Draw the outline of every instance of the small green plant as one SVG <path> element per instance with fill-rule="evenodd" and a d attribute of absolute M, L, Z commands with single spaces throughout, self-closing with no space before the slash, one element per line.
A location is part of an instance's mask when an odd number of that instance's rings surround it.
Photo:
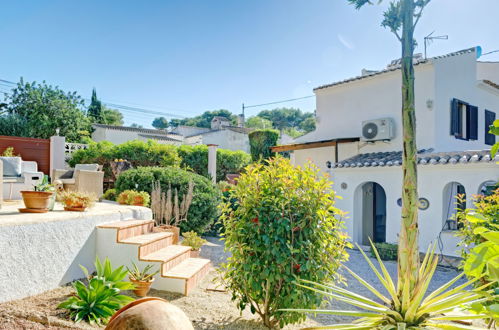
<path fill-rule="evenodd" d="M 199 236 L 196 232 L 192 231 L 188 232 L 186 232 L 181 235 L 185 238 L 182 242 L 182 245 L 186 246 L 190 246 L 192 250 L 196 251 L 200 249 L 207 241 Z"/>
<path fill-rule="evenodd" d="M 143 270 L 140 270 L 136 264 L 132 262 L 132 267 L 131 269 L 127 267 L 128 272 L 131 280 L 139 281 L 148 282 L 152 281 L 154 276 L 159 273 L 159 270 L 154 272 L 150 272 L 153 267 L 154 266 L 150 265 L 145 266 Z"/>
<path fill-rule="evenodd" d="M 113 201 L 116 201 L 117 197 L 117 193 L 116 189 L 112 188 L 113 189 L 109 189 L 103 194 L 102 199 Z"/>
<path fill-rule="evenodd" d="M 113 269 L 109 260 L 107 257 L 103 263 L 96 257 L 95 265 L 96 271 L 96 275 L 91 275 L 86 268 L 80 265 L 89 282 L 87 286 L 81 281 L 74 282 L 75 295 L 71 297 L 59 305 L 58 308 L 67 309 L 70 311 L 70 318 L 76 322 L 85 321 L 95 324 L 101 325 L 107 323 L 112 315 L 119 309 L 135 299 L 119 293 L 123 290 L 130 290 L 135 288 L 132 283 L 123 281 L 128 272 L 121 265 L 118 269 Z"/>
<path fill-rule="evenodd" d="M 398 250 L 398 246 L 397 244 L 385 243 L 374 243 L 374 245 L 378 252 L 380 256 L 381 260 L 397 260 Z M 370 252 L 372 257 L 376 257 L 376 255 L 372 247 L 371 246 Z"/>
<path fill-rule="evenodd" d="M 438 256 L 434 254 L 435 245 L 430 246 L 419 269 L 419 275 L 414 291 L 408 293 L 408 287 L 402 289 L 402 296 L 397 295 L 398 289 L 383 263 L 375 246 L 371 243 L 372 250 L 375 254 L 381 271 L 376 267 L 365 253 L 358 247 L 370 267 L 389 295 L 385 295 L 347 267 L 344 267 L 357 281 L 379 299 L 375 300 L 334 285 L 317 283 L 313 281 L 299 280 L 296 286 L 319 293 L 324 296 L 346 303 L 362 310 L 326 310 L 304 309 L 286 309 L 282 311 L 291 311 L 305 313 L 339 315 L 360 318 L 349 324 L 338 324 L 310 329 L 385 329 L 389 330 L 402 329 L 470 329 L 452 322 L 485 318 L 483 314 L 472 315 L 461 313 L 467 307 L 484 300 L 480 292 L 487 288 L 488 284 L 473 290 L 469 290 L 469 286 L 475 283 L 477 278 L 451 288 L 464 274 L 462 273 L 439 288 L 427 295 L 427 290 L 438 264 Z"/>
<path fill-rule="evenodd" d="M 13 147 L 10 146 L 8 147 L 4 150 L 0 156 L 5 157 L 15 157 L 16 155 L 15 156 L 15 151 Z"/>
<path fill-rule="evenodd" d="M 46 175 L 45 174 L 42 180 L 39 184 L 34 186 L 34 190 L 36 191 L 45 192 L 54 192 L 55 190 L 55 186 L 51 184 L 49 184 L 48 176 Z"/>

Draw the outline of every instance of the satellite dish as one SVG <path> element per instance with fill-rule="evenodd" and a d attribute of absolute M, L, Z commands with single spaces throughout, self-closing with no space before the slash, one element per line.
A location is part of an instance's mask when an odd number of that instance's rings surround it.
<path fill-rule="evenodd" d="M 372 123 L 368 123 L 363 126 L 362 131 L 363 137 L 366 139 L 373 139 L 377 136 L 378 132 L 378 126 L 374 123 L 370 122 Z"/>

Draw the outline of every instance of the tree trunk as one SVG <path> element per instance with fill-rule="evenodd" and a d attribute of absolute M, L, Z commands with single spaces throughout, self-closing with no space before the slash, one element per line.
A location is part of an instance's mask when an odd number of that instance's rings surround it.
<path fill-rule="evenodd" d="M 414 13 L 415 9 L 414 0 L 401 0 L 402 8 L 401 6 L 403 20 L 401 41 L 402 43 L 402 113 L 403 135 L 403 148 L 402 165 L 403 175 L 401 227 L 399 237 L 398 260 L 398 293 L 401 298 L 404 286 L 412 292 L 418 277 L 418 271 L 420 263 L 419 258 L 418 235 L 418 204 L 417 181 L 417 156 L 416 133 L 415 106 L 414 77 L 413 57 L 414 49 L 414 41 L 413 37 L 414 29 Z"/>

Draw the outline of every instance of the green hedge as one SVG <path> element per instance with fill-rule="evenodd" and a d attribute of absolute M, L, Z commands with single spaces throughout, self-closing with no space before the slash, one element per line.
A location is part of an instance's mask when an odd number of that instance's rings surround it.
<path fill-rule="evenodd" d="M 119 145 L 115 145 L 106 141 L 90 144 L 88 149 L 75 151 L 69 161 L 69 165 L 73 167 L 77 164 L 95 163 L 103 165 L 107 178 L 112 176 L 109 163 L 115 159 L 125 159 L 131 162 L 134 168 L 142 166 L 181 166 L 205 177 L 209 177 L 207 168 L 208 164 L 208 147 L 203 145 L 195 146 L 183 145 L 179 147 L 161 144 L 151 140 L 145 141 L 134 140 Z M 225 180 L 228 173 L 238 173 L 251 162 L 251 156 L 242 151 L 233 151 L 222 149 L 218 149 L 217 154 L 217 181 Z"/>
<path fill-rule="evenodd" d="M 197 174 L 173 167 L 142 167 L 129 170 L 121 174 L 117 180 L 115 187 L 118 194 L 123 191 L 128 190 L 135 190 L 144 191 L 151 193 L 153 182 L 159 181 L 163 191 L 167 191 L 169 186 L 179 190 L 179 196 L 183 196 L 186 193 L 189 181 L 192 180 L 194 184 L 193 200 L 188 213 L 187 221 L 182 222 L 180 225 L 182 232 L 187 231 L 195 231 L 200 234 L 209 228 L 218 215 L 217 208 L 221 198 L 219 189 L 208 179 Z"/>
<path fill-rule="evenodd" d="M 253 161 L 257 161 L 261 159 L 267 159 L 272 157 L 276 154 L 271 151 L 270 147 L 275 146 L 279 138 L 279 131 L 272 129 L 262 129 L 260 130 L 256 130 L 249 133 L 249 139 L 251 156 Z"/>
<path fill-rule="evenodd" d="M 223 149 L 217 149 L 217 181 L 226 180 L 226 175 L 233 173 L 240 173 L 243 168 L 250 164 L 251 160 L 250 155 L 242 151 L 234 151 Z M 181 163 L 184 168 L 193 170 L 196 173 L 208 178 L 208 147 L 203 145 L 193 146 L 183 145 L 177 148 L 179 155 L 182 160 Z"/>

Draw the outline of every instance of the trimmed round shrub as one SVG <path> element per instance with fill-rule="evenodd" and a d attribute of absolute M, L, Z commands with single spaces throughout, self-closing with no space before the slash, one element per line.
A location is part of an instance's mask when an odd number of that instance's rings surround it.
<path fill-rule="evenodd" d="M 224 283 L 242 311 L 248 305 L 252 313 L 257 313 L 268 328 L 282 327 L 287 324 L 305 320 L 305 315 L 297 312 L 284 312 L 279 309 L 296 308 L 313 309 L 319 307 L 323 301 L 323 296 L 313 291 L 296 286 L 298 280 L 307 280 L 320 283 L 329 282 L 340 278 L 336 270 L 347 257 L 345 250 L 347 245 L 346 236 L 342 231 L 341 212 L 335 208 L 335 194 L 331 187 L 331 182 L 312 164 L 302 168 L 292 166 L 289 160 L 279 157 L 268 160 L 267 165 L 259 164 L 250 165 L 238 180 L 238 184 L 230 190 L 230 198 L 226 198 L 223 206 L 221 219 L 224 225 L 223 233 L 226 250 L 232 254 L 227 263 L 222 266 Z"/>
<path fill-rule="evenodd" d="M 272 129 L 263 129 L 259 130 L 256 130 L 249 133 L 249 139 L 251 156 L 254 161 L 258 161 L 261 159 L 267 159 L 275 155 L 275 153 L 271 151 L 270 147 L 272 147 L 276 145 L 279 138 L 279 131 Z"/>
<path fill-rule="evenodd" d="M 243 151 L 234 151 L 223 149 L 217 149 L 217 181 L 226 180 L 226 174 L 236 174 L 241 172 L 243 168 L 251 163 L 251 156 Z M 181 166 L 190 169 L 196 173 L 209 178 L 208 169 L 208 147 L 204 145 L 191 146 L 187 145 L 178 146 L 178 152 L 181 159 Z"/>
<path fill-rule="evenodd" d="M 140 168 L 128 170 L 120 175 L 117 180 L 115 186 L 118 193 L 128 190 L 136 190 L 145 191 L 151 193 L 153 182 L 159 181 L 161 185 L 162 191 L 166 192 L 171 185 L 172 190 L 177 189 L 179 192 L 179 200 L 187 191 L 189 181 L 193 181 L 194 185 L 193 200 L 188 213 L 187 220 L 180 223 L 181 231 L 195 231 L 201 235 L 209 227 L 217 217 L 218 213 L 217 208 L 220 202 L 220 193 L 216 186 L 209 180 L 203 176 L 174 167 L 140 167 Z"/>
<path fill-rule="evenodd" d="M 107 190 L 106 191 L 101 198 L 105 200 L 116 201 L 118 195 L 117 194 L 116 189 L 112 188 Z"/>

